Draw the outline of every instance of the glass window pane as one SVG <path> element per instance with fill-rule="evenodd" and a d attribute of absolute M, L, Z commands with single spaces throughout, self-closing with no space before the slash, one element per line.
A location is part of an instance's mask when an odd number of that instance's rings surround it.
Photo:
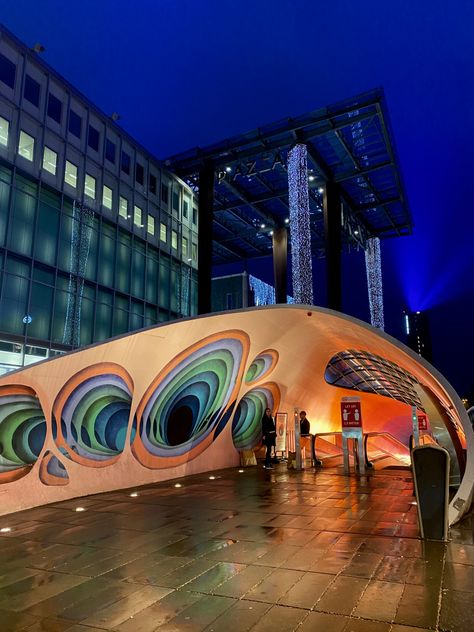
<path fill-rule="evenodd" d="M 128 201 L 125 197 L 121 196 L 120 195 L 119 206 L 119 215 L 125 219 L 129 219 L 128 212 Z"/>
<path fill-rule="evenodd" d="M 28 312 L 32 321 L 28 324 L 27 335 L 34 338 L 49 340 L 50 334 L 50 314 L 52 313 L 53 301 L 53 288 L 33 281 L 31 291 L 30 305 Z"/>
<path fill-rule="evenodd" d="M 39 261 L 54 266 L 56 262 L 56 253 L 60 214 L 59 210 L 50 206 L 40 199 L 37 223 L 37 229 L 35 243 L 35 258 Z"/>
<path fill-rule="evenodd" d="M 10 185 L 0 180 L 0 244 L 2 247 L 5 243 L 7 224 L 9 211 L 10 197 L 10 193 L 11 189 Z"/>
<path fill-rule="evenodd" d="M 142 209 L 139 207 L 135 205 L 134 208 L 134 224 L 142 228 L 143 227 L 142 218 Z"/>
<path fill-rule="evenodd" d="M 20 134 L 18 153 L 26 159 L 33 162 L 34 154 L 34 149 L 35 139 L 31 136 L 22 130 L 21 129 Z"/>
<path fill-rule="evenodd" d="M 156 195 L 157 180 L 155 175 L 151 174 L 149 176 L 149 192 L 153 194 L 154 195 Z"/>
<path fill-rule="evenodd" d="M 9 248 L 15 252 L 22 254 L 26 256 L 31 256 L 33 243 L 33 233 L 35 221 L 36 198 L 16 189 L 14 196 L 11 217 L 11 223 L 9 231 Z"/>
<path fill-rule="evenodd" d="M 170 279 L 170 267 L 169 258 L 162 255 L 160 258 L 159 273 L 159 306 L 167 311 L 169 309 Z"/>
<path fill-rule="evenodd" d="M 105 208 L 112 209 L 112 190 L 109 186 L 103 185 L 103 190 L 102 203 Z"/>
<path fill-rule="evenodd" d="M 88 132 L 88 146 L 94 150 L 98 152 L 99 148 L 100 134 L 98 130 L 91 125 L 89 125 Z"/>
<path fill-rule="evenodd" d="M 47 115 L 58 123 L 61 124 L 62 112 L 62 102 L 57 97 L 50 93 L 48 97 Z"/>
<path fill-rule="evenodd" d="M 95 199 L 96 182 L 96 179 L 92 176 L 90 174 L 86 173 L 85 177 L 84 190 L 84 194 L 89 197 L 93 199 Z"/>
<path fill-rule="evenodd" d="M 4 118 L 0 116 L 0 145 L 8 146 L 9 128 L 9 121 Z"/>
<path fill-rule="evenodd" d="M 15 334 L 23 334 L 25 324 L 23 320 L 27 314 L 27 307 L 29 280 L 12 274 L 4 274 L 2 297 L 2 308 L 0 311 L 0 330 Z"/>
<path fill-rule="evenodd" d="M 25 76 L 24 91 L 24 98 L 35 106 L 38 107 L 40 99 L 40 84 L 34 79 L 30 75 L 26 74 Z"/>
<path fill-rule="evenodd" d="M 106 138 L 105 149 L 105 156 L 108 161 L 115 164 L 116 149 L 116 145 L 111 140 L 107 139 Z"/>
<path fill-rule="evenodd" d="M 2 54 L 0 52 L 0 80 L 6 85 L 12 89 L 14 89 L 15 84 L 16 66 L 12 61 Z"/>
<path fill-rule="evenodd" d="M 43 162 L 43 169 L 55 175 L 56 175 L 57 163 L 57 153 L 51 149 L 46 146 L 44 147 Z"/>
<path fill-rule="evenodd" d="M 128 294 L 130 290 L 130 260 L 131 256 L 130 243 L 130 237 L 120 232 L 117 250 L 116 275 L 116 287 L 121 291 Z"/>
<path fill-rule="evenodd" d="M 171 233 L 171 245 L 173 249 L 177 249 L 178 247 L 178 236 L 176 231 L 172 230 Z"/>
<path fill-rule="evenodd" d="M 139 244 L 136 244 L 132 252 L 132 264 L 131 287 L 131 294 L 137 297 L 144 298 L 144 288 L 145 266 L 145 252 L 144 247 L 138 248 Z"/>
<path fill-rule="evenodd" d="M 147 302 L 154 304 L 158 303 L 157 297 L 158 287 L 158 254 L 154 252 L 149 252 L 146 261 L 146 291 L 145 298 Z"/>
<path fill-rule="evenodd" d="M 125 173 L 129 175 L 130 173 L 131 163 L 131 159 L 130 155 L 123 151 L 122 150 L 121 157 L 121 170 Z"/>
<path fill-rule="evenodd" d="M 162 202 L 166 205 L 168 204 L 169 196 L 169 188 L 167 184 L 163 183 L 162 182 L 161 191 L 161 198 Z"/>
<path fill-rule="evenodd" d="M 105 234 L 102 232 L 100 239 L 100 248 L 98 270 L 98 282 L 107 287 L 114 287 L 115 256 L 115 251 L 116 243 L 114 234 Z"/>
<path fill-rule="evenodd" d="M 65 176 L 64 181 L 72 187 L 77 189 L 77 166 L 70 162 L 66 160 L 65 171 Z"/>
<path fill-rule="evenodd" d="M 160 223 L 160 240 L 166 243 L 167 241 L 167 228 L 166 224 L 162 223 Z"/>
<path fill-rule="evenodd" d="M 69 131 L 75 136 L 80 139 L 81 137 L 82 121 L 81 117 L 72 110 L 70 110 L 69 121 Z"/>
<path fill-rule="evenodd" d="M 136 162 L 135 172 L 135 176 L 136 182 L 142 185 L 143 185 L 144 181 L 144 168 L 141 164 L 137 163 Z"/>
<path fill-rule="evenodd" d="M 155 219 L 152 215 L 148 214 L 147 225 L 147 232 L 152 235 L 156 234 L 155 233 Z"/>
<path fill-rule="evenodd" d="M 183 237 L 182 240 L 182 256 L 183 258 L 187 258 L 188 254 L 188 241 L 186 237 Z"/>

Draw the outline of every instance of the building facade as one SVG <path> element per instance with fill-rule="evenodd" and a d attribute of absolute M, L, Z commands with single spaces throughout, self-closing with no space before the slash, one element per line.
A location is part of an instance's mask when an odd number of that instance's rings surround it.
<path fill-rule="evenodd" d="M 39 58 L 39 54 L 29 49 L 4 28 L 0 26 L 0 373 L 50 356 L 147 326 L 196 313 L 197 297 L 197 203 L 192 190 L 114 123 L 118 115 L 106 116 Z"/>

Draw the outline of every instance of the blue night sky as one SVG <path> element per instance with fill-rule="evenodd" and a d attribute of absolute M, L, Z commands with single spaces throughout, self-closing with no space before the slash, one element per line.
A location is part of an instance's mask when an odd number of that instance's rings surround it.
<path fill-rule="evenodd" d="M 430 309 L 434 362 L 464 397 L 470 391 L 474 400 L 474 374 L 466 357 L 474 357 L 473 296 L 474 163 L 474 4 L 471 0 L 355 1 L 345 0 L 243 0 L 236 2 L 221 0 L 85 0 L 75 3 L 57 0 L 1 0 L 1 21 L 29 46 L 40 41 L 45 47 L 44 59 L 106 113 L 120 112 L 120 125 L 159 158 L 243 132 L 287 116 L 295 116 L 379 86 L 384 87 L 399 159 L 414 223 L 413 236 L 382 242 L 387 332 L 401 336 L 401 312 L 405 305 L 415 310 Z M 368 320 L 363 253 L 344 257 L 344 310 Z M 316 300 L 324 301 L 323 280 L 316 279 Z M 324 266 L 317 264 L 316 275 L 324 276 Z"/>

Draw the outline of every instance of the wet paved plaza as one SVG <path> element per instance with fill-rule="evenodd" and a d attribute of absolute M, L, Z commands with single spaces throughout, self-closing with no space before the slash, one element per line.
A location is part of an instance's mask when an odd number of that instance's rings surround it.
<path fill-rule="evenodd" d="M 411 478 L 409 470 L 379 470 L 362 479 L 344 477 L 338 469 L 292 472 L 282 463 L 269 472 L 260 467 L 216 471 L 214 480 L 201 475 L 164 483 L 137 490 L 138 496 L 131 496 L 132 490 L 103 494 L 0 517 L 0 528 L 10 527 L 12 531 L 0 534 L 0 631 L 89 632 L 103 630 L 126 632 L 180 631 L 253 632 L 420 632 L 433 629 L 466 632 L 474 631 L 474 519 L 469 518 L 452 531 L 449 544 L 419 541 Z"/>

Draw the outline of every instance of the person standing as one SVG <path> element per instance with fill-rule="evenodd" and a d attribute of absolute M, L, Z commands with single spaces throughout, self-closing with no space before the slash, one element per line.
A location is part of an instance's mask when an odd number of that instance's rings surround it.
<path fill-rule="evenodd" d="M 305 436 L 310 435 L 310 423 L 306 416 L 306 411 L 301 411 L 300 414 L 300 434 L 301 436 Z"/>
<path fill-rule="evenodd" d="M 264 415 L 262 419 L 262 439 L 264 444 L 266 448 L 265 461 L 264 465 L 265 469 L 273 469 L 271 462 L 271 456 L 272 446 L 275 446 L 276 442 L 276 429 L 275 422 L 271 414 L 271 410 L 266 407 Z"/>

